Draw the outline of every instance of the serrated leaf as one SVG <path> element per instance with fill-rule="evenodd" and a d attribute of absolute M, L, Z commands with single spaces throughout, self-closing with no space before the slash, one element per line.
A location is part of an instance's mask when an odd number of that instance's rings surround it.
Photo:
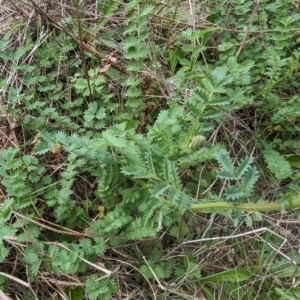
<path fill-rule="evenodd" d="M 133 99 L 129 99 L 132 100 L 136 98 L 140 97 L 143 93 L 141 89 L 134 86 L 131 87 L 130 86 L 126 92 L 125 96 L 129 98 L 133 98 Z M 132 104 L 129 106 L 133 107 L 137 107 L 140 106 L 140 102 L 138 100 L 136 105 Z M 128 106 L 130 105 L 125 105 Z"/>
<path fill-rule="evenodd" d="M 243 71 L 244 72 L 246 72 L 250 70 L 254 64 L 254 61 L 252 60 L 246 60 L 244 61 L 240 64 Z"/>
<path fill-rule="evenodd" d="M 12 198 L 8 198 L 1 204 L 0 209 L 0 220 L 6 221 L 10 219 L 12 212 L 11 206 L 14 204 L 15 200 Z"/>
<path fill-rule="evenodd" d="M 217 156 L 215 156 L 218 162 L 225 171 L 228 171 L 234 174 L 234 167 L 233 163 L 228 154 L 224 151 L 220 151 L 220 152 L 215 155 Z"/>
<path fill-rule="evenodd" d="M 241 186 L 230 186 L 225 190 L 225 194 L 228 200 L 228 201 L 235 202 L 239 202 L 240 199 L 246 196 L 245 192 L 243 191 Z"/>
<path fill-rule="evenodd" d="M 252 227 L 253 223 L 252 217 L 251 216 L 247 214 L 245 218 L 246 225 L 249 227 Z"/>
<path fill-rule="evenodd" d="M 105 118 L 106 117 L 106 113 L 104 108 L 99 108 L 96 114 L 96 118 L 99 120 L 101 120 Z"/>
<path fill-rule="evenodd" d="M 39 259 L 39 258 L 34 248 L 32 247 L 34 246 L 28 245 L 25 251 L 25 253 L 24 258 L 23 258 L 26 263 L 32 264 L 38 261 Z"/>
<path fill-rule="evenodd" d="M 237 87 L 233 89 L 228 88 L 226 94 L 227 92 L 227 94 L 229 98 L 231 103 L 234 102 L 240 103 L 238 102 L 245 98 L 244 94 L 245 92 L 245 90 L 239 87 Z"/>
<path fill-rule="evenodd" d="M 206 112 L 202 114 L 202 118 L 205 119 L 217 119 L 221 117 L 222 117 L 222 112 L 217 110 L 207 110 Z"/>
<path fill-rule="evenodd" d="M 245 157 L 245 158 L 241 160 L 238 166 L 235 171 L 235 172 L 237 179 L 240 179 L 250 167 L 253 161 L 253 159 L 249 157 Z"/>
<path fill-rule="evenodd" d="M 80 240 L 80 245 L 85 253 L 88 254 L 92 254 L 94 251 L 91 240 L 87 238 L 83 238 L 85 239 Z"/>
<path fill-rule="evenodd" d="M 35 262 L 30 265 L 31 275 L 35 276 L 34 277 L 38 274 L 42 260 L 39 260 Z"/>
<path fill-rule="evenodd" d="M 117 230 L 123 226 L 128 223 L 129 219 L 126 215 L 121 215 L 117 212 L 119 211 L 111 211 L 113 212 L 109 212 L 105 217 L 105 225 L 104 232 L 109 232 L 113 230 Z"/>
<path fill-rule="evenodd" d="M 200 100 L 204 102 L 204 103 L 208 103 L 209 102 L 209 98 L 207 94 L 202 90 L 202 89 L 198 88 L 194 90 L 193 91 L 193 96 L 194 96 L 196 100 Z"/>
<path fill-rule="evenodd" d="M 214 100 L 210 101 L 210 105 L 216 106 L 229 105 L 230 103 L 229 99 L 227 98 L 221 98 L 223 99 L 215 98 L 217 99 L 212 99 Z"/>
<path fill-rule="evenodd" d="M 155 185 L 153 189 L 152 190 L 151 197 L 155 197 L 156 198 L 161 195 L 168 189 L 170 188 L 170 185 L 169 185 L 165 183 L 161 183 L 156 185 Z"/>
<path fill-rule="evenodd" d="M 191 28 L 190 27 L 185 30 L 181 32 L 182 37 L 183 37 L 191 41 L 193 40 L 193 32 Z"/>
<path fill-rule="evenodd" d="M 145 219 L 137 218 L 136 220 L 131 223 L 127 230 L 126 236 L 131 239 L 136 239 L 146 237 L 152 237 L 156 236 L 157 232 L 157 225 L 156 227 L 153 223 L 153 221 L 149 220 L 147 223 Z"/>
<path fill-rule="evenodd" d="M 220 82 L 222 80 L 226 77 L 227 69 L 226 67 L 218 67 L 213 70 L 212 75 L 214 79 L 216 82 Z"/>
<path fill-rule="evenodd" d="M 73 84 L 73 87 L 78 91 L 76 92 L 80 92 L 86 89 L 88 85 L 87 86 L 87 82 L 86 80 L 82 78 L 78 78 Z"/>
<path fill-rule="evenodd" d="M 155 176 L 156 176 L 156 173 L 154 165 L 151 151 L 147 151 L 145 154 L 145 162 L 149 171 Z"/>
<path fill-rule="evenodd" d="M 141 0 L 133 0 L 131 1 L 127 4 L 125 8 L 125 12 L 129 12 L 131 10 L 140 3 Z"/>
<path fill-rule="evenodd" d="M 107 248 L 105 241 L 103 238 L 94 238 L 95 244 L 93 247 L 95 253 L 99 255 L 103 255 L 105 252 Z"/>
<path fill-rule="evenodd" d="M 246 195 L 246 196 L 250 196 L 250 195 L 254 189 L 255 183 L 257 182 L 258 178 L 258 172 L 256 168 L 257 167 L 251 167 L 246 173 L 242 180 L 241 185 Z"/>
<path fill-rule="evenodd" d="M 140 17 L 142 17 L 147 15 L 151 13 L 154 9 L 154 5 L 146 5 L 139 13 Z"/>
<path fill-rule="evenodd" d="M 2 242 L 0 242 L 0 262 L 3 262 L 5 260 L 9 253 L 9 250 L 4 246 Z"/>
<path fill-rule="evenodd" d="M 213 84 L 209 81 L 207 79 L 203 79 L 203 81 L 202 82 L 205 87 L 208 91 L 211 91 L 211 96 L 214 93 L 226 93 L 226 89 L 221 85 L 223 84 L 219 84 L 214 82 Z M 212 99 L 212 98 L 213 97 L 209 98 Z"/>
<path fill-rule="evenodd" d="M 263 154 L 268 167 L 270 171 L 274 174 L 277 179 L 283 179 L 288 177 L 291 173 L 292 172 L 291 167 L 288 161 L 278 152 L 272 149 L 268 149 L 263 151 Z"/>
<path fill-rule="evenodd" d="M 172 161 L 170 172 L 171 170 L 170 176 L 171 174 L 171 181 L 174 187 L 174 188 L 179 189 L 181 189 L 182 186 L 181 183 L 177 170 L 177 168 L 174 161 L 173 163 Z"/>
<path fill-rule="evenodd" d="M 155 265 L 153 269 L 154 272 L 157 278 L 161 279 L 165 278 L 165 272 L 162 266 L 158 265 Z"/>
<path fill-rule="evenodd" d="M 59 142 L 64 145 L 65 145 L 69 144 L 69 140 L 68 137 L 65 132 L 61 131 L 60 131 L 56 133 L 55 136 L 58 142 Z"/>
<path fill-rule="evenodd" d="M 153 275 L 150 269 L 147 265 L 142 265 L 140 268 L 140 270 L 143 274 L 145 277 L 149 279 L 153 277 Z"/>
<path fill-rule="evenodd" d="M 129 59 L 134 59 L 145 58 L 148 54 L 149 50 L 142 45 L 142 43 L 139 45 L 137 45 L 129 47 L 127 53 L 125 55 L 126 58 Z"/>
<path fill-rule="evenodd" d="M 235 175 L 236 174 L 234 174 L 231 172 L 227 170 L 222 170 L 217 173 L 218 178 L 222 178 L 226 179 L 235 180 L 237 179 Z"/>
<path fill-rule="evenodd" d="M 139 228 L 127 233 L 127 237 L 130 239 L 137 239 L 147 237 L 155 237 L 157 233 L 156 229 L 151 227 L 142 227 L 144 228 Z"/>
<path fill-rule="evenodd" d="M 102 136 L 109 142 L 110 146 L 112 146 L 117 148 L 121 148 L 121 149 L 125 147 L 127 143 L 126 140 L 120 137 L 116 137 L 110 130 L 108 130 L 104 132 L 103 131 Z"/>
<path fill-rule="evenodd" d="M 177 203 L 179 200 L 181 195 L 181 191 L 179 190 L 170 190 L 167 195 L 168 202 L 169 200 L 172 203 Z"/>
<path fill-rule="evenodd" d="M 95 77 L 98 73 L 99 71 L 99 67 L 96 67 L 98 68 L 88 70 L 88 72 L 87 72 L 90 78 L 91 78 Z"/>
<path fill-rule="evenodd" d="M 252 215 L 253 220 L 258 221 L 262 221 L 263 220 L 263 216 L 261 212 L 252 212 L 251 217 Z"/>

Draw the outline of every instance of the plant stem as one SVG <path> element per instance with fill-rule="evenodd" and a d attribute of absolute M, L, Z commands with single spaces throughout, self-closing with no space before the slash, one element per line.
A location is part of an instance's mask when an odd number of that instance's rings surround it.
<path fill-rule="evenodd" d="M 298 208 L 300 208 L 300 195 L 292 197 L 288 205 L 282 206 L 280 203 L 276 202 L 249 203 L 233 204 L 234 203 L 224 202 L 199 203 L 192 204 L 190 208 L 194 211 L 202 211 L 206 213 L 216 213 L 218 210 L 221 211 L 232 209 L 244 211 L 254 211 L 263 212 L 280 211 L 284 209 L 287 210 Z M 175 203 L 172 203 L 163 197 L 158 195 L 157 199 L 163 203 L 169 206 L 176 208 L 179 206 Z M 146 183 L 141 180 L 137 181 L 149 190 L 147 191 L 151 194 L 153 192 L 148 188 Z"/>
<path fill-rule="evenodd" d="M 217 202 L 213 203 L 206 203 L 192 204 L 191 207 L 192 210 L 205 210 L 210 209 L 216 210 L 236 209 L 234 210 L 252 211 L 267 212 L 272 211 L 279 211 L 283 209 L 282 205 L 281 204 L 277 202 L 265 203 L 246 203 L 238 204 L 236 205 L 231 203 L 225 202 Z M 299 196 L 297 197 L 293 197 L 290 201 L 289 205 L 285 206 L 284 208 L 287 209 L 300 208 L 300 198 Z"/>
<path fill-rule="evenodd" d="M 231 209 L 246 211 L 255 211 L 262 212 L 279 211 L 283 209 L 281 204 L 277 202 L 261 203 L 248 203 L 236 204 L 225 202 L 213 202 L 211 203 L 199 203 L 191 205 L 191 210 L 198 211 L 203 211 L 207 213 L 222 211 L 226 210 Z M 289 204 L 283 208 L 287 210 L 291 209 L 300 208 L 300 196 L 296 196 L 291 199 Z M 170 203 L 169 201 L 162 197 L 157 197 L 160 201 L 166 204 L 174 207 L 178 207 L 178 205 L 174 203 Z"/>

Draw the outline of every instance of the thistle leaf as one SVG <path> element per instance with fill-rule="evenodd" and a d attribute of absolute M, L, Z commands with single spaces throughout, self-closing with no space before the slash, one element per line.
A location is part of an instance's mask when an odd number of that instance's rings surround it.
<path fill-rule="evenodd" d="M 216 154 L 216 158 L 218 162 L 225 171 L 231 172 L 233 178 L 235 176 L 234 173 L 234 166 L 231 159 L 230 158 L 228 154 L 224 151 L 220 151 L 220 152 Z"/>
<path fill-rule="evenodd" d="M 245 158 L 241 160 L 237 168 L 236 169 L 236 173 L 235 171 L 237 179 L 240 179 L 247 171 L 247 169 L 248 171 L 253 161 L 253 159 L 249 157 L 245 157 Z"/>

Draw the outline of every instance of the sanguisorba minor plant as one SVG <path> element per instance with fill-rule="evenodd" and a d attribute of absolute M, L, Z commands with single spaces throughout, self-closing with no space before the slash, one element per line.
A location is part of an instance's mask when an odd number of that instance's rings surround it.
<path fill-rule="evenodd" d="M 134 273 L 133 285 L 150 286 L 152 290 L 145 293 L 149 299 L 160 290 L 170 295 L 192 294 L 191 283 L 198 282 L 208 298 L 212 299 L 210 282 L 243 281 L 249 279 L 257 270 L 253 268 L 236 268 L 232 265 L 227 273 L 218 272 L 212 276 L 202 276 L 202 266 L 189 249 L 185 249 L 181 255 L 167 256 L 165 252 L 170 245 L 198 237 L 196 213 L 221 214 L 238 226 L 245 220 L 250 227 L 253 220 L 262 220 L 261 212 L 278 211 L 300 207 L 299 189 L 296 184 L 276 202 L 264 198 L 259 186 L 259 178 L 265 177 L 267 183 L 298 179 L 299 155 L 291 155 L 298 145 L 293 136 L 299 132 L 297 107 L 299 100 L 297 95 L 292 94 L 283 106 L 278 89 L 289 90 L 288 84 L 295 86 L 300 57 L 291 34 L 299 16 L 271 18 L 275 10 L 274 5 L 262 0 L 250 35 L 258 41 L 254 44 L 250 39 L 241 53 L 235 56 L 243 39 L 242 35 L 252 1 L 232 1 L 222 8 L 216 0 L 207 9 L 207 29 L 184 25 L 174 33 L 172 44 L 170 28 L 165 25 L 169 36 L 156 40 L 157 14 L 165 14 L 167 20 L 175 21 L 180 17 L 178 5 L 170 4 L 170 11 L 166 12 L 162 6 L 151 2 L 132 1 L 127 4 L 107 1 L 98 10 L 99 20 L 94 27 L 76 21 L 76 14 L 53 24 L 59 29 L 54 35 L 44 35 L 40 30 L 40 38 L 35 40 L 29 36 L 24 43 L 11 51 L 14 33 L 13 27 L 0 41 L 0 58 L 10 72 L 0 78 L 0 87 L 4 94 L 0 107 L 7 118 L 19 124 L 16 130 L 16 144 L 0 152 L 0 175 L 5 197 L 0 209 L 0 260 L 4 272 L 0 273 L 0 289 L 9 291 L 12 258 L 18 266 L 13 278 L 18 277 L 23 288 L 36 287 L 26 292 L 14 286 L 25 298 L 43 299 L 42 278 L 47 278 L 49 287 L 47 293 L 53 296 L 55 291 L 67 299 L 110 299 L 124 288 L 117 266 L 121 262 Z M 219 129 L 226 126 L 229 114 L 239 122 L 238 112 L 253 111 L 254 106 L 261 117 L 261 123 L 251 130 L 251 125 L 245 125 L 249 134 L 241 143 L 255 143 L 256 158 L 246 147 L 233 148 L 234 134 L 227 141 Z M 264 39 L 257 35 L 257 25 L 266 26 Z M 224 7 L 229 7 L 232 20 L 224 17 Z M 264 44 L 269 47 L 261 56 L 257 56 Z M 214 56 L 210 51 L 215 42 L 217 49 Z M 270 25 L 277 26 L 275 31 L 267 32 Z M 290 1 L 284 5 L 277 2 L 278 7 L 287 8 Z M 237 30 L 224 30 L 235 25 Z M 266 116 L 275 108 L 271 117 Z M 11 81 L 15 75 L 19 80 Z M 50 16 L 48 22 L 55 22 Z"/>

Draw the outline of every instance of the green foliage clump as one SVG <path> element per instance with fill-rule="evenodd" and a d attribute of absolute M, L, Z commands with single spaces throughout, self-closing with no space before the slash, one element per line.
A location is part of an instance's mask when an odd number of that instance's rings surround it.
<path fill-rule="evenodd" d="M 300 40 L 294 37 L 294 29 L 300 17 L 287 5 L 295 5 L 290 1 L 261 1 L 249 33 L 246 28 L 253 1 L 230 1 L 226 5 L 216 0 L 207 7 L 207 28 L 185 25 L 174 33 L 163 17 L 160 21 L 164 28 L 155 28 L 156 17 L 164 13 L 173 22 L 184 17 L 179 14 L 179 5 L 173 4 L 168 13 L 161 4 L 135 0 L 125 3 L 107 0 L 97 7 L 99 16 L 94 27 L 84 24 L 84 5 L 75 19 L 65 18 L 54 24 L 59 31 L 43 40 L 27 39 L 25 43 L 11 50 L 13 28 L 0 41 L 0 59 L 18 78 L 18 85 L 1 75 L 0 87 L 6 100 L 0 100 L 3 113 L 16 126 L 15 145 L 5 146 L 0 155 L 1 186 L 5 199 L 0 208 L 0 263 L 4 265 L 12 256 L 32 286 L 47 273 L 61 282 L 80 280 L 81 284 L 74 288 L 63 284 L 57 291 L 66 299 L 111 299 L 124 288 L 118 279 L 117 263 L 121 261 L 134 277 L 132 286 L 156 285 L 168 295 L 181 295 L 182 291 L 192 295 L 192 284 L 200 282 L 207 297 L 213 300 L 211 292 L 213 284 L 228 283 L 224 289 L 228 295 L 236 283 L 248 280 L 260 271 L 254 266 L 242 267 L 230 263 L 229 270 L 207 275 L 205 258 L 208 252 L 194 253 L 187 248 L 178 255 L 165 250 L 170 245 L 196 239 L 209 233 L 215 215 L 222 216 L 236 227 L 244 222 L 249 227 L 263 218 L 261 212 L 300 207 L 298 183 L 300 163 L 298 151 L 299 118 L 298 73 L 300 54 L 296 47 Z M 293 183 L 287 193 L 273 195 L 280 201 L 275 202 L 263 192 L 270 185 L 283 186 L 283 179 Z M 210 225 L 198 226 L 200 213 L 212 213 Z M 0 276 L 0 289 L 7 290 L 8 279 Z M 284 292 L 278 288 L 272 294 L 277 300 Z M 213 249 L 215 245 L 207 243 L 203 248 Z M 247 33 L 249 40 L 243 45 L 243 38 Z M 51 285 L 49 294 L 54 298 L 54 289 Z M 181 284 L 188 282 L 181 292 Z"/>

